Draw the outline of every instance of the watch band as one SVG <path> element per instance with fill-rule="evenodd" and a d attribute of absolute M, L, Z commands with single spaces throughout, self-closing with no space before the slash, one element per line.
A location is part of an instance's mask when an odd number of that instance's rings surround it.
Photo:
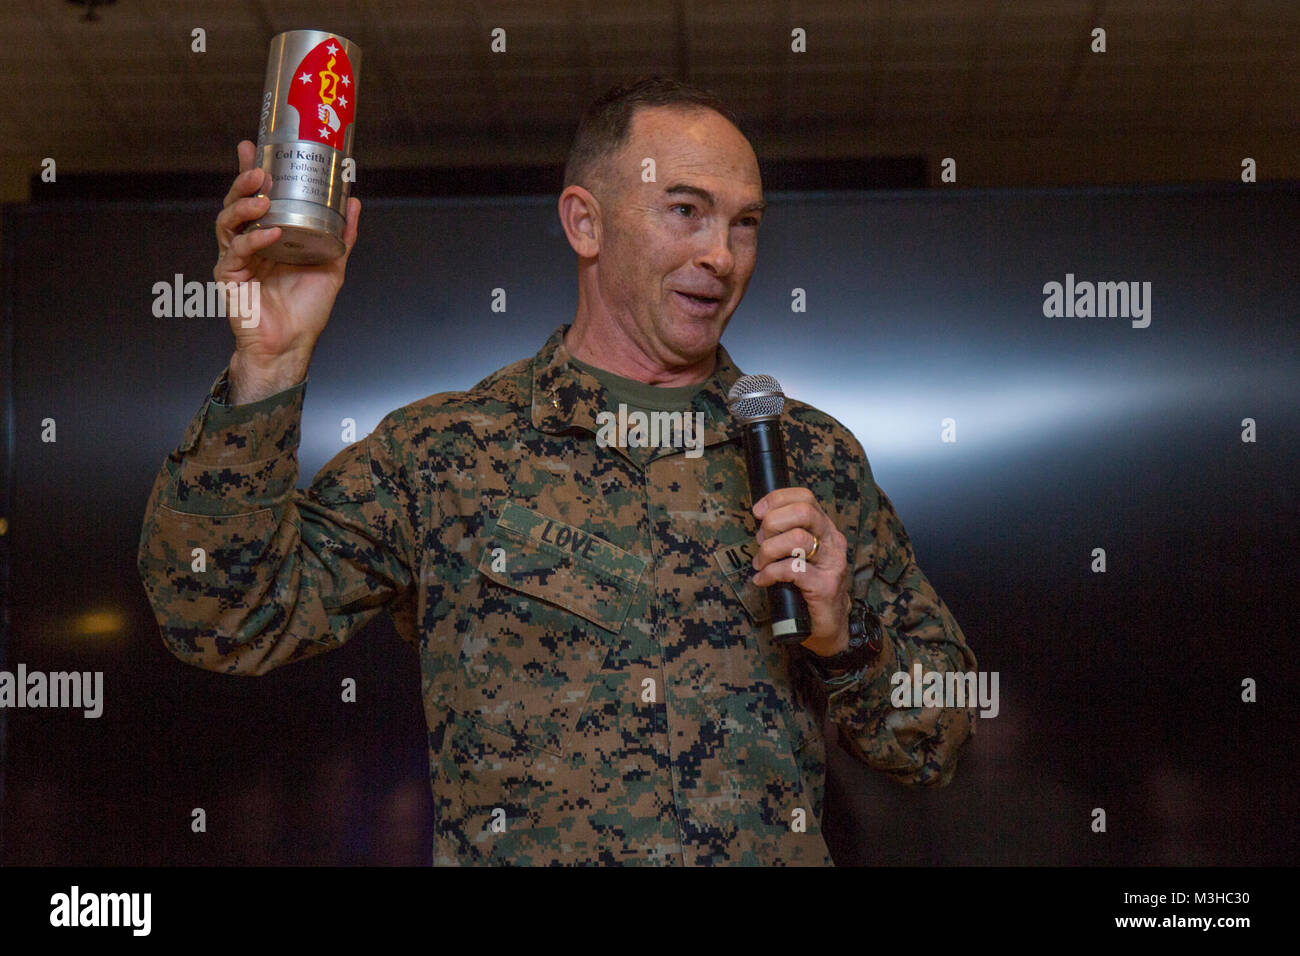
<path fill-rule="evenodd" d="M 810 652 L 805 656 L 815 674 L 824 682 L 834 684 L 850 682 L 878 656 L 883 646 L 883 631 L 879 619 L 864 599 L 854 598 L 849 615 L 849 646 L 834 655 L 824 657 Z"/>

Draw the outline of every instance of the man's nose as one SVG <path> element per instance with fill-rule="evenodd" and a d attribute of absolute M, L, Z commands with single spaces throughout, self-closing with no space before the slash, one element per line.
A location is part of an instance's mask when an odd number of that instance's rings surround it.
<path fill-rule="evenodd" d="M 723 223 L 706 231 L 705 247 L 698 256 L 697 263 L 719 276 L 729 275 L 734 270 L 735 260 L 730 245 L 730 233 L 729 224 Z"/>

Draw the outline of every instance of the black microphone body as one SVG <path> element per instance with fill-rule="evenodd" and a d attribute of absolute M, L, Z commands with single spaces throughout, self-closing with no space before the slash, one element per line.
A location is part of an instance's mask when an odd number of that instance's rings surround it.
<path fill-rule="evenodd" d="M 750 420 L 743 424 L 743 440 L 748 480 L 753 503 L 777 489 L 791 486 L 790 482 L 779 417 Z M 767 587 L 774 639 L 781 644 L 802 643 L 811 633 L 811 622 L 808 608 L 800 590 L 790 582 L 778 582 Z"/>

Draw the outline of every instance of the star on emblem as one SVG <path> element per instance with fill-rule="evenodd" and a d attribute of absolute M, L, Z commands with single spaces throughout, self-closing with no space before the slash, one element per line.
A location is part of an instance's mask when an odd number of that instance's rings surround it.
<path fill-rule="evenodd" d="M 311 81 L 312 74 L 310 73 L 304 72 L 300 77 L 301 82 L 308 85 Z"/>
<path fill-rule="evenodd" d="M 341 81 L 344 86 L 350 86 L 350 77 L 347 75 L 343 75 Z"/>
<path fill-rule="evenodd" d="M 327 47 L 328 52 L 332 55 L 336 54 L 338 52 L 338 48 L 332 43 Z"/>
<path fill-rule="evenodd" d="M 340 96 L 338 100 L 340 107 L 346 108 L 348 102 L 346 96 Z"/>
<path fill-rule="evenodd" d="M 328 138 L 330 134 L 329 128 L 323 125 L 318 132 L 318 136 L 319 135 L 325 138 Z"/>

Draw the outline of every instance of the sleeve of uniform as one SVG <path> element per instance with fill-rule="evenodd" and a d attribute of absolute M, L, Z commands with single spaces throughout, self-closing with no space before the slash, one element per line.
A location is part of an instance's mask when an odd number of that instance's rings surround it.
<path fill-rule="evenodd" d="M 408 471 L 400 451 L 404 421 L 399 411 L 388 415 L 371 434 L 340 451 L 320 472 L 306 491 L 295 490 L 305 382 L 255 403 L 237 406 L 222 405 L 228 370 L 218 378 L 180 445 L 164 462 L 149 496 L 138 551 L 137 565 L 167 647 L 183 661 L 209 670 L 253 676 L 338 646 L 386 607 L 406 640 L 413 641 L 413 515 Z"/>
<path fill-rule="evenodd" d="M 947 786 L 955 772 L 958 752 L 974 731 L 974 708 L 911 707 L 911 695 L 897 707 L 891 697 L 897 685 L 891 680 L 896 673 L 914 674 L 917 663 L 923 672 L 975 672 L 978 664 L 953 616 L 917 564 L 909 538 L 888 497 L 876 485 L 864 453 L 859 458 L 862 515 L 853 548 L 853 597 L 865 598 L 881 621 L 885 637 L 881 654 L 855 681 L 829 695 L 827 711 L 838 727 L 841 743 L 859 759 L 902 783 L 935 786 Z"/>

